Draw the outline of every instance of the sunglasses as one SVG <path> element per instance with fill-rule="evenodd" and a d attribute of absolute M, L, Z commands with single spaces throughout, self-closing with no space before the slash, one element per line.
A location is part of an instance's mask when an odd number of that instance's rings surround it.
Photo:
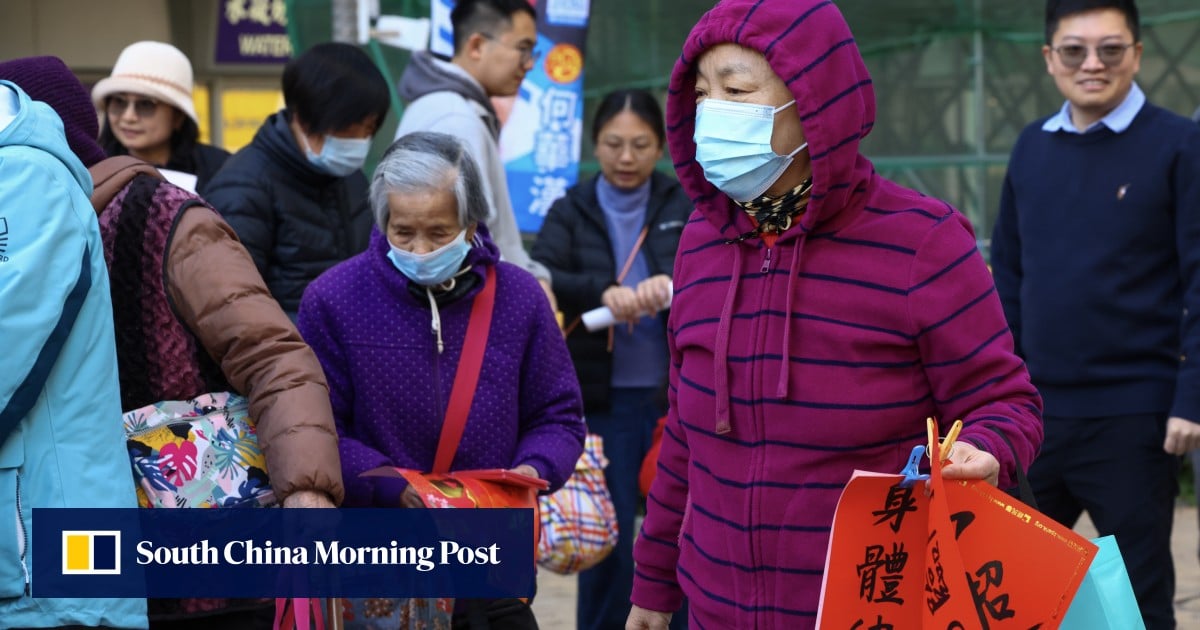
<path fill-rule="evenodd" d="M 110 96 L 107 102 L 106 109 L 108 115 L 115 118 L 122 116 L 131 104 L 134 108 L 134 112 L 137 118 L 147 118 L 153 116 L 156 112 L 161 102 L 145 97 L 139 97 L 131 99 L 121 96 Z"/>
<path fill-rule="evenodd" d="M 1091 49 L 1087 45 L 1077 44 L 1066 44 L 1052 48 L 1059 56 L 1061 63 L 1068 68 L 1077 69 L 1085 62 Z M 1111 67 L 1118 65 L 1123 61 L 1126 51 L 1136 44 L 1130 43 L 1123 44 L 1105 44 L 1095 47 L 1097 57 L 1104 66 Z"/>

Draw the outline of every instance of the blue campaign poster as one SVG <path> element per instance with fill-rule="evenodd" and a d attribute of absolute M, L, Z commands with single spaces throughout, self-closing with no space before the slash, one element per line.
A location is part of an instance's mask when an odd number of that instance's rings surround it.
<path fill-rule="evenodd" d="M 589 0 L 540 0 L 537 4 L 539 33 L 537 49 L 541 54 L 533 69 L 526 75 L 507 121 L 501 133 L 500 145 L 507 172 L 509 192 L 519 228 L 523 232 L 537 233 L 548 209 L 578 178 L 583 122 L 583 63 L 589 11 Z"/>
<path fill-rule="evenodd" d="M 528 233 L 537 233 L 548 209 L 578 178 L 583 122 L 584 53 L 591 0 L 531 0 L 538 12 L 538 60 L 525 77 L 501 133 L 500 148 L 506 169 L 509 192 L 519 230 Z M 434 0 L 431 4 L 432 37 L 430 47 L 433 52 L 449 56 L 454 51 L 449 16 L 455 0 Z"/>

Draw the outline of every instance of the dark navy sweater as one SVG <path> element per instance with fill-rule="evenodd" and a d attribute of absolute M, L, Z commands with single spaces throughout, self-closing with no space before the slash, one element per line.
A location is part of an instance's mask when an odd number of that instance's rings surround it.
<path fill-rule="evenodd" d="M 1126 131 L 1118 134 L 1106 128 L 1082 135 L 1041 130 L 1044 119 L 1028 126 L 1019 137 L 1011 157 L 991 246 L 995 281 L 1019 351 L 1044 399 L 1046 416 L 1089 417 L 1162 412 L 1200 422 L 1200 203 L 1200 125 L 1147 102 Z"/>

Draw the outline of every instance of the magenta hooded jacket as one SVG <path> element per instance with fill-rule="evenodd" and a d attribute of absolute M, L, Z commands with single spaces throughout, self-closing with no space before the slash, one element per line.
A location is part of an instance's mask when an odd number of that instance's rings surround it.
<path fill-rule="evenodd" d="M 993 283 L 966 218 L 944 202 L 904 188 L 878 176 L 858 145 L 874 124 L 875 104 L 871 81 L 844 18 L 831 2 L 815 0 L 726 0 L 707 13 L 692 30 L 671 76 L 667 113 L 669 145 L 681 183 L 697 207 L 683 233 L 676 260 L 669 340 L 672 355 L 669 416 L 644 524 L 635 546 L 634 604 L 652 610 L 675 611 L 686 594 L 693 628 L 813 628 L 815 621 L 832 517 L 841 491 L 855 469 L 898 473 L 912 447 L 924 441 L 926 416 L 938 417 L 943 433 L 956 418 L 966 423 L 960 437 L 999 459 L 1001 487 L 1012 486 L 1016 464 L 1027 468 L 1042 442 L 1041 401 L 1014 347 Z M 753 228 L 744 212 L 706 181 L 695 159 L 695 62 L 705 49 L 729 41 L 760 51 L 794 93 L 812 162 L 813 194 L 806 214 L 769 249 L 758 237 L 731 244 L 730 240 Z"/>

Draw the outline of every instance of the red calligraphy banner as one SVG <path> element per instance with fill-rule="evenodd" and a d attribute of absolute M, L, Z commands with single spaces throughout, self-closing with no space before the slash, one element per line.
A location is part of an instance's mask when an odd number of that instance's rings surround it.
<path fill-rule="evenodd" d="M 1098 548 L 1079 535 L 983 481 L 943 481 L 940 463 L 931 465 L 930 496 L 923 481 L 901 488 L 902 476 L 856 471 L 842 494 L 834 517 L 817 624 L 821 630 L 890 630 L 916 628 L 1001 630 L 1039 628 L 1051 630 L 1059 626 Z"/>

